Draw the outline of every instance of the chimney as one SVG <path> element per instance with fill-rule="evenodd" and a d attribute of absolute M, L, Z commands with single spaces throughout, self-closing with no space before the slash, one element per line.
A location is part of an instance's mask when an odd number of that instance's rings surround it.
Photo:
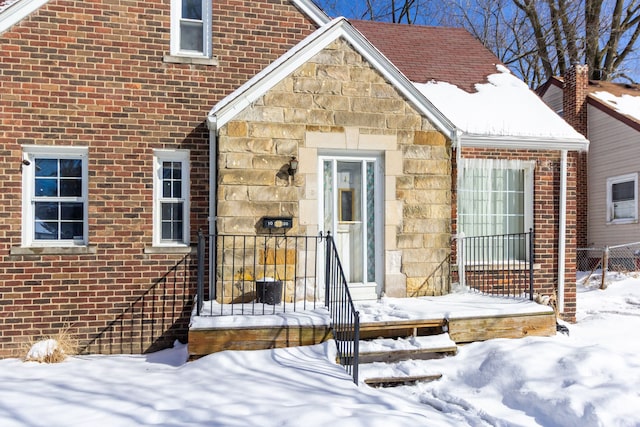
<path fill-rule="evenodd" d="M 565 73 L 563 91 L 563 117 L 576 131 L 587 137 L 588 128 L 587 123 L 587 93 L 589 82 L 588 65 L 573 64 Z M 570 155 L 575 157 L 576 167 L 576 248 L 588 248 L 588 217 L 587 212 L 588 208 L 587 177 L 587 152 L 577 152 Z"/>
<path fill-rule="evenodd" d="M 588 85 L 589 81 L 587 65 L 573 64 L 566 72 L 564 77 L 563 96 L 563 118 L 578 132 L 587 138 L 587 108 L 586 104 Z"/>

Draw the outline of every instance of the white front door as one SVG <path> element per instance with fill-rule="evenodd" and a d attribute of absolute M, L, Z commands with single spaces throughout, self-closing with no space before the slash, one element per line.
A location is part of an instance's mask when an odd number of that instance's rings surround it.
<path fill-rule="evenodd" d="M 320 214 L 323 232 L 330 232 L 334 238 L 344 272 L 355 299 L 374 298 L 381 293 L 382 259 L 382 185 L 381 160 L 377 157 L 320 157 L 322 175 L 321 186 L 322 201 Z"/>

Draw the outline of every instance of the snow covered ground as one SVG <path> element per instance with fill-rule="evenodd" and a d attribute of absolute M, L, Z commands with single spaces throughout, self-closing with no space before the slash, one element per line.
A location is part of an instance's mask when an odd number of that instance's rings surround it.
<path fill-rule="evenodd" d="M 70 358 L 59 364 L 42 364 L 11 359 L 0 360 L 0 426 L 130 426 L 147 425 L 170 426 L 415 426 L 640 426 L 640 339 L 640 278 L 620 276 L 605 291 L 598 289 L 598 280 L 578 288 L 578 324 L 569 325 L 570 333 L 548 338 L 500 339 L 463 346 L 457 356 L 439 360 L 405 362 L 383 369 L 408 373 L 427 369 L 444 374 L 440 381 L 388 389 L 373 389 L 363 385 L 356 387 L 340 366 L 334 365 L 334 343 L 308 347 L 250 352 L 223 352 L 186 364 L 186 347 L 178 344 L 173 349 L 143 356 L 83 356 Z"/>

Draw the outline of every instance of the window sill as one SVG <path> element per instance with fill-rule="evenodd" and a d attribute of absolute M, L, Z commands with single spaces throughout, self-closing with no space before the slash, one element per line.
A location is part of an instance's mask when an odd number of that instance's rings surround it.
<path fill-rule="evenodd" d="M 165 55 L 163 58 L 163 62 L 168 63 L 177 63 L 197 65 L 218 66 L 218 60 L 215 56 L 211 58 L 199 57 L 180 56 L 174 55 Z"/>
<path fill-rule="evenodd" d="M 639 220 L 635 219 L 627 219 L 625 220 L 617 220 L 609 221 L 605 224 L 608 225 L 616 225 L 633 224 L 637 224 Z"/>
<path fill-rule="evenodd" d="M 197 252 L 197 248 L 189 246 L 151 246 L 144 248 L 144 253 L 147 254 L 191 254 Z"/>
<path fill-rule="evenodd" d="M 10 255 L 15 256 L 44 255 L 89 255 L 96 254 L 97 250 L 96 246 L 57 246 L 53 247 L 41 246 L 31 246 L 29 247 L 12 247 L 10 250 Z"/>

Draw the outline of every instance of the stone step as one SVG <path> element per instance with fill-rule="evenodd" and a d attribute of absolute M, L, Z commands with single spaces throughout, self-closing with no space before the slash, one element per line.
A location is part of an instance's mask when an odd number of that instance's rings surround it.
<path fill-rule="evenodd" d="M 379 362 L 389 363 L 407 360 L 424 360 L 440 358 L 457 354 L 457 345 L 451 339 L 447 333 L 436 335 L 391 339 L 393 338 L 379 338 L 371 340 L 364 340 L 359 342 L 359 360 L 360 364 Z"/>

